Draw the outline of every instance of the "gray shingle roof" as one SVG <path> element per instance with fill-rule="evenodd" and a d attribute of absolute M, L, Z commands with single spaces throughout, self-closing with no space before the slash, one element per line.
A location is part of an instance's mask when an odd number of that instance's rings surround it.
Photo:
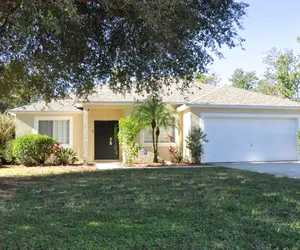
<path fill-rule="evenodd" d="M 189 103 L 194 104 L 198 104 L 221 105 L 244 106 L 270 106 L 283 107 L 281 106 L 290 107 L 300 107 L 300 103 L 292 101 L 287 99 L 283 99 L 278 97 L 266 95 L 229 86 L 228 85 L 220 87 L 216 87 L 211 91 L 207 93 L 203 93 L 203 94 Z"/>
<path fill-rule="evenodd" d="M 69 112 L 80 112 L 80 110 L 76 107 L 76 103 L 75 99 L 71 98 L 62 100 L 54 101 L 53 101 L 47 104 L 43 101 L 37 102 L 27 105 L 20 107 L 15 108 L 10 110 L 11 113 L 20 112 Z"/>
<path fill-rule="evenodd" d="M 198 83 L 194 83 L 188 90 L 183 93 L 174 86 L 169 89 L 165 89 L 165 93 L 163 96 L 163 101 L 167 103 L 178 104 L 220 105 L 237 106 L 244 106 L 289 107 L 300 108 L 300 103 L 276 97 L 261 94 L 229 86 L 223 86 L 219 87 Z M 95 92 L 88 96 L 87 100 L 83 100 L 79 101 L 74 98 L 71 98 L 59 101 L 52 101 L 51 103 L 47 104 L 43 101 L 20 107 L 10 110 L 11 113 L 22 112 L 38 112 L 42 111 L 47 112 L 81 112 L 76 106 L 80 103 L 133 103 L 137 101 L 145 99 L 145 96 L 134 93 L 124 95 L 115 93 L 105 86 L 95 88 Z"/>

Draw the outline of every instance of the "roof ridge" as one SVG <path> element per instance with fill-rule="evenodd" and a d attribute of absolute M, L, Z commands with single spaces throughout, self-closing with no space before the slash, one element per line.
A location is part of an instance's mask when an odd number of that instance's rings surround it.
<path fill-rule="evenodd" d="M 226 86 L 213 86 L 213 89 L 210 91 L 201 95 L 201 96 L 194 99 L 189 103 L 194 103 L 201 98 L 202 98 L 211 94 L 225 87 Z"/>

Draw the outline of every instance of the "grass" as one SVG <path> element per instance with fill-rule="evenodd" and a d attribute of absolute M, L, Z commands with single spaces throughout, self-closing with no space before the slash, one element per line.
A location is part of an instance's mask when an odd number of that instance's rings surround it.
<path fill-rule="evenodd" d="M 144 169 L 80 172 L 40 175 L 25 176 L 18 174 L 6 176 L 7 169 L 0 169 L 0 186 L 1 190 L 0 211 L 0 249 L 198 249 L 300 249 L 300 180 L 222 168 L 202 168 L 200 169 Z"/>

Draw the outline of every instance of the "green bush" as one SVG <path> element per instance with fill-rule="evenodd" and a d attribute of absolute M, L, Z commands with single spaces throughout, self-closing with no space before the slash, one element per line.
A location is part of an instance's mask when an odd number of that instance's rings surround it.
<path fill-rule="evenodd" d="M 119 121 L 119 127 L 118 138 L 122 149 L 123 149 L 125 157 L 125 162 L 129 164 L 131 164 L 138 156 L 139 151 L 141 150 L 141 146 L 140 145 L 136 143 L 136 138 L 138 133 L 142 128 L 142 127 L 138 121 L 133 117 L 129 116 L 124 119 L 125 118 L 121 118 Z"/>
<path fill-rule="evenodd" d="M 191 152 L 192 162 L 196 163 L 200 163 L 201 161 L 201 156 L 204 152 L 203 147 L 204 142 L 208 142 L 208 139 L 207 141 L 206 137 L 207 136 L 200 127 L 195 127 L 193 128 L 192 128 L 186 139 L 186 146 Z"/>
<path fill-rule="evenodd" d="M 27 166 L 44 164 L 44 163 L 50 156 L 53 152 L 53 148 L 55 145 L 57 139 L 50 137 L 46 135 L 34 134 L 26 135 L 15 139 L 13 146 L 12 154 L 15 158 L 17 163 L 22 164 Z"/>

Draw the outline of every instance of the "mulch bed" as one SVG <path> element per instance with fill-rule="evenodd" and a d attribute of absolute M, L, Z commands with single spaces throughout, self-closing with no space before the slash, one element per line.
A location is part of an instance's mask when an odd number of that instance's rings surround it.
<path fill-rule="evenodd" d="M 96 165 L 94 164 L 89 164 L 88 166 L 78 165 L 77 164 L 64 166 L 63 165 L 57 166 L 46 165 L 42 166 L 31 166 L 17 165 L 3 164 L 5 165 L 0 165 L 0 169 L 3 168 L 8 168 L 6 169 L 12 168 L 16 169 L 17 168 L 27 168 L 32 170 L 35 169 L 46 169 L 44 168 L 51 169 L 62 169 L 75 171 L 78 170 L 78 171 L 85 170 L 96 170 Z"/>
<path fill-rule="evenodd" d="M 148 168 L 155 167 L 185 167 L 192 166 L 190 167 L 197 166 L 208 166 L 208 164 L 200 163 L 201 164 L 187 163 L 174 163 L 166 165 L 165 163 L 164 165 L 161 163 L 134 163 L 130 165 L 121 163 L 120 166 L 122 167 L 126 167 L 126 168 L 130 167 L 135 168 L 145 168 L 150 167 Z"/>

